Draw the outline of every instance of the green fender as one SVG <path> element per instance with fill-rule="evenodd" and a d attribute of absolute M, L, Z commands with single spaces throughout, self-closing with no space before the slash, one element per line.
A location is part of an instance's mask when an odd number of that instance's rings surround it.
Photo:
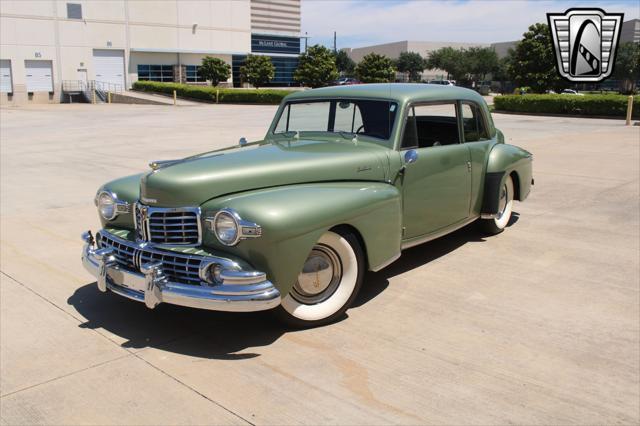
<path fill-rule="evenodd" d="M 486 172 L 484 187 L 484 193 L 482 209 L 482 213 L 496 213 L 498 208 L 498 199 L 499 189 L 504 183 L 508 176 L 512 176 L 514 183 L 515 190 L 514 199 L 520 201 L 524 201 L 530 193 L 532 181 L 532 154 L 525 150 L 516 146 L 502 143 L 497 143 L 492 149 L 489 156 Z"/>
<path fill-rule="evenodd" d="M 377 270 L 399 256 L 401 241 L 401 202 L 399 190 L 390 184 L 378 182 L 328 182 L 285 186 L 246 192 L 222 197 L 208 201 L 201 206 L 204 217 L 212 217 L 215 212 L 223 208 L 232 208 L 245 220 L 259 224 L 262 228 L 262 237 L 242 240 L 236 246 L 228 247 L 221 244 L 209 229 L 204 229 L 203 244 L 217 252 L 224 252 L 247 261 L 256 269 L 266 272 L 268 277 L 278 288 L 283 295 L 287 294 L 295 282 L 310 251 L 323 233 L 339 225 L 345 225 L 354 228 L 360 236 L 363 244 L 369 269 Z"/>

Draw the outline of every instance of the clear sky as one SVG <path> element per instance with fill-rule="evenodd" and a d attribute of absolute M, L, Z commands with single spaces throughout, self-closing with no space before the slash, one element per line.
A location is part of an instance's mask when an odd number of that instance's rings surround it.
<path fill-rule="evenodd" d="M 356 47 L 404 40 L 427 41 L 447 41 L 487 43 L 520 39 L 529 25 L 538 22 L 546 22 L 546 12 L 560 13 L 571 7 L 599 7 L 608 12 L 624 12 L 624 21 L 640 17 L 640 0 L 571 1 L 557 0 L 551 1 L 529 0 L 345 0 L 302 0 L 302 36 L 307 31 L 310 44 L 333 45 L 333 31 L 337 31 L 337 48 Z"/>

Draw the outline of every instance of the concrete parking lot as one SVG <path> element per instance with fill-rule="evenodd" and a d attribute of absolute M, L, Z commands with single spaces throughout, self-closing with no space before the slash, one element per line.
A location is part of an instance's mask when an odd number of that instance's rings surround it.
<path fill-rule="evenodd" d="M 638 424 L 640 420 L 640 127 L 624 127 L 624 121 L 499 115 L 493 117 L 509 141 L 534 153 L 535 188 L 527 203 L 516 204 L 512 225 L 501 235 L 485 239 L 472 225 L 451 235 L 406 251 L 400 260 L 381 272 L 367 274 L 360 298 L 342 322 L 313 330 L 287 331 L 267 314 L 225 314 L 162 305 L 154 310 L 111 294 L 101 294 L 80 263 L 80 231 L 99 227 L 93 200 L 97 187 L 107 180 L 144 170 L 150 160 L 170 159 L 235 143 L 241 135 L 254 140 L 265 133 L 275 106 L 200 106 L 54 105 L 0 110 L 1 171 L 0 424 Z"/>

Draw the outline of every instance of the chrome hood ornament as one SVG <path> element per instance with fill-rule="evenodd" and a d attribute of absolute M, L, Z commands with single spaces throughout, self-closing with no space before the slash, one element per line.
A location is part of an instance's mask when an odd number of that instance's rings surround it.
<path fill-rule="evenodd" d="M 158 161 L 153 161 L 149 163 L 149 167 L 154 171 L 161 169 L 183 161 L 185 160 L 156 160 Z"/>

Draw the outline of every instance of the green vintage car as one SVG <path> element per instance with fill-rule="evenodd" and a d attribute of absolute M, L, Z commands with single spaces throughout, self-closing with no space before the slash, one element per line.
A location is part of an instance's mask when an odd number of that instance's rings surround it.
<path fill-rule="evenodd" d="M 83 264 L 97 279 L 97 287 L 146 304 L 150 308 L 165 303 L 222 311 L 257 311 L 275 308 L 282 318 L 300 327 L 326 324 L 343 315 L 357 294 L 367 270 L 378 271 L 398 259 L 402 250 L 445 235 L 478 219 L 487 234 L 502 233 L 511 218 L 513 200 L 524 201 L 532 186 L 532 154 L 516 146 L 505 144 L 503 134 L 495 128 L 484 99 L 473 91 L 455 87 L 424 84 L 374 84 L 325 88 L 294 93 L 284 98 L 264 139 L 250 144 L 243 137 L 238 145 L 177 160 L 152 162 L 150 171 L 108 182 L 98 190 L 95 200 L 103 228 L 94 235 L 84 232 Z"/>

